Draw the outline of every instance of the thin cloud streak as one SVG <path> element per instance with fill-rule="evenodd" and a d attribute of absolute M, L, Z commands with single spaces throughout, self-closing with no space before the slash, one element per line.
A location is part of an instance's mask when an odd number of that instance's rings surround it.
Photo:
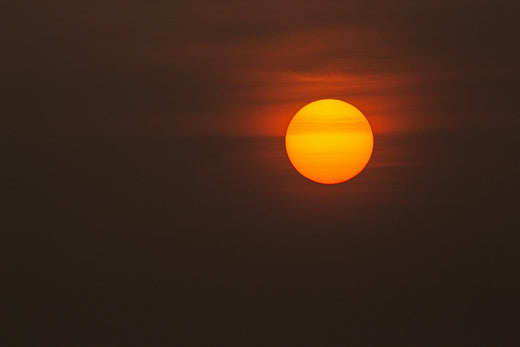
<path fill-rule="evenodd" d="M 10 3 L 5 11 L 8 37 L 4 42 L 4 62 L 0 67 L 6 82 L 2 91 L 5 98 L 3 112 L 12 116 L 1 124 L 3 133 L 42 135 L 52 134 L 217 135 L 281 135 L 293 114 L 306 103 L 321 98 L 338 98 L 353 103 L 364 112 L 374 125 L 375 132 L 402 133 L 444 128 L 508 124 L 516 120 L 516 99 L 512 92 L 518 83 L 518 50 L 512 49 L 514 22 L 509 7 L 500 2 L 491 4 L 485 1 L 395 2 L 378 1 L 347 3 L 338 1 L 184 2 L 155 1 L 142 4 L 137 2 L 97 1 L 86 3 L 48 2 L 35 4 Z M 486 116 L 499 107 L 499 121 Z"/>

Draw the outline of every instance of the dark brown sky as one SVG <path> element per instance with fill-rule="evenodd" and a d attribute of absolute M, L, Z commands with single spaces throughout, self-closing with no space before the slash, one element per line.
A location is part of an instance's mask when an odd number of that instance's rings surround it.
<path fill-rule="evenodd" d="M 4 132 L 12 134 L 157 134 L 282 135 L 293 114 L 306 103 L 321 98 L 338 98 L 353 103 L 367 115 L 377 133 L 402 133 L 427 129 L 481 127 L 509 124 L 517 119 L 516 100 L 519 72 L 515 14 L 518 6 L 511 1 L 270 1 L 167 1 L 11 2 L 2 6 L 2 57 Z"/>
<path fill-rule="evenodd" d="M 330 1 L 109 1 L 46 1 L 8 1 L 0 6 L 0 246 L 4 321 L 9 322 L 0 336 L 0 346 L 164 346 L 517 346 L 518 287 L 519 90 L 518 5 L 516 1 Z M 338 98 L 354 104 L 367 116 L 374 130 L 374 153 L 365 171 L 340 185 L 320 185 L 300 176 L 286 157 L 283 135 L 294 112 L 307 103 L 322 98 Z"/>

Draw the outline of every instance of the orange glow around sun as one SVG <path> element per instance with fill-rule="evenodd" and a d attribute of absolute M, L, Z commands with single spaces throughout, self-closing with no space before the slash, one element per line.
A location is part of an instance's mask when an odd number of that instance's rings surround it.
<path fill-rule="evenodd" d="M 298 172 L 310 180 L 324 184 L 334 184 L 343 182 L 352 178 L 362 171 L 367 164 L 372 154 L 373 148 L 373 135 L 370 125 L 365 117 L 357 108 L 343 101 L 331 99 L 324 99 L 310 103 L 299 110 L 290 122 L 286 134 L 286 148 L 289 159 Z"/>

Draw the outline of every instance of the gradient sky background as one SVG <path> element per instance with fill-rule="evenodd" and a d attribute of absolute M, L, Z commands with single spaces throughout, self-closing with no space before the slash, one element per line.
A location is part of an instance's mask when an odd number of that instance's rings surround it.
<path fill-rule="evenodd" d="M 83 346 L 143 345 L 374 346 L 517 346 L 518 268 L 519 87 L 518 4 L 513 1 L 312 1 L 47 1 L 13 1 L 0 5 L 0 148 L 2 189 L 0 228 L 4 250 L 0 253 L 7 324 L 0 345 Z M 320 98 L 337 98 L 355 105 L 366 115 L 374 131 L 374 155 L 365 170 L 351 181 L 333 186 L 318 185 L 297 174 L 286 156 L 283 136 L 292 116 L 304 105 Z"/>

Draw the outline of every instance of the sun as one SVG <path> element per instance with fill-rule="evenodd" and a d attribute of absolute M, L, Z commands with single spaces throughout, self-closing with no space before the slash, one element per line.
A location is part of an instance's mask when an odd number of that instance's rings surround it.
<path fill-rule="evenodd" d="M 310 180 L 324 184 L 336 184 L 349 180 L 361 172 L 370 160 L 373 150 L 373 134 L 369 122 L 357 108 L 343 101 L 332 99 L 324 99 L 310 103 L 299 110 L 292 119 L 287 130 L 285 140 L 287 154 L 292 164 L 299 173 Z"/>

